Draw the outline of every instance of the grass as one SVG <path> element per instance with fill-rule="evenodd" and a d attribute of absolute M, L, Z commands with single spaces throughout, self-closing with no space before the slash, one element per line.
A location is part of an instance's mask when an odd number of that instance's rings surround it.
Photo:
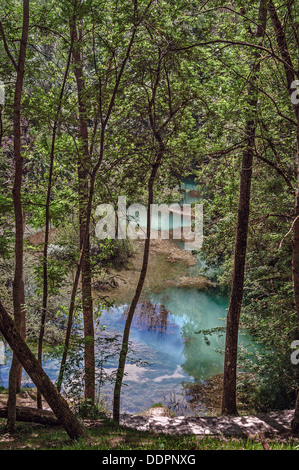
<path fill-rule="evenodd" d="M 138 431 L 117 425 L 108 420 L 100 420 L 96 426 L 88 428 L 89 441 L 79 440 L 72 443 L 63 429 L 59 427 L 55 428 L 35 424 L 17 423 L 17 433 L 12 436 L 5 434 L 5 419 L 0 419 L 0 450 L 121 450 L 132 451 L 136 450 L 151 451 L 175 451 L 230 450 L 263 450 L 263 444 L 258 436 L 246 439 L 240 438 L 228 438 L 174 435 L 162 434 Z M 299 450 L 299 439 L 266 438 L 265 441 L 271 450 Z"/>

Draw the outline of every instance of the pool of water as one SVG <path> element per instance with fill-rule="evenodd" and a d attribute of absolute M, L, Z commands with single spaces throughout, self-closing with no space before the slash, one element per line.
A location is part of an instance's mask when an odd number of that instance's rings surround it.
<path fill-rule="evenodd" d="M 227 297 L 217 292 L 202 292 L 195 289 L 173 288 L 167 288 L 158 293 L 153 293 L 147 296 L 139 305 L 134 318 L 130 336 L 132 356 L 138 363 L 130 362 L 126 366 L 122 400 L 122 410 L 133 413 L 141 411 L 159 402 L 171 407 L 181 407 L 185 412 L 192 413 L 185 395 L 184 384 L 203 382 L 215 375 L 223 373 L 226 316 L 228 303 Z M 116 308 L 105 310 L 102 314 L 101 321 L 106 327 L 107 335 L 116 334 L 123 330 L 125 320 L 126 304 Z M 245 334 L 240 334 L 239 343 L 246 347 L 251 347 L 253 341 Z M 112 372 L 117 364 L 117 360 L 112 359 L 106 368 L 106 372 Z M 111 392 L 108 387 L 104 387 L 109 402 L 111 398 Z M 141 361 L 146 361 L 145 366 Z"/>
<path fill-rule="evenodd" d="M 146 293 L 137 307 L 130 334 L 130 349 L 125 371 L 124 385 L 122 389 L 121 412 L 139 413 L 158 402 L 177 410 L 179 406 L 185 414 L 191 413 L 184 390 L 184 384 L 201 382 L 223 372 L 225 329 L 228 301 L 228 297 L 214 288 L 204 292 L 193 288 L 182 288 L 168 287 L 155 292 Z M 109 381 L 117 367 L 122 333 L 124 328 L 128 304 L 122 304 L 103 310 L 99 315 L 97 333 L 97 347 L 96 351 L 97 369 L 100 385 L 98 392 L 104 400 L 110 410 L 112 406 L 113 381 Z M 82 376 L 83 366 L 82 357 L 74 355 L 69 364 L 71 373 L 65 385 L 69 390 L 77 383 L 78 389 L 82 388 Z M 44 359 L 44 370 L 54 382 L 59 374 L 60 357 L 49 352 Z M 0 365 L 0 385 L 7 387 L 11 357 L 11 353 L 6 347 L 4 364 Z M 187 275 L 196 275 L 196 271 L 204 266 L 198 257 L 198 265 L 188 269 Z M 252 341 L 245 335 L 240 335 L 239 341 L 247 347 Z M 33 386 L 29 378 L 24 373 L 23 384 Z M 194 185 L 190 184 L 187 190 L 194 190 Z M 192 200 L 190 195 L 188 202 Z M 77 369 L 79 373 L 73 373 Z"/>
<path fill-rule="evenodd" d="M 130 337 L 130 352 L 126 367 L 122 397 L 122 412 L 135 413 L 140 412 L 156 403 L 161 403 L 174 408 L 182 408 L 184 412 L 191 413 L 184 390 L 184 384 L 201 382 L 223 372 L 224 330 L 228 301 L 227 297 L 215 291 L 202 292 L 192 288 L 166 288 L 157 293 L 152 293 L 142 300 L 138 306 L 133 322 Z M 128 304 L 108 308 L 101 313 L 97 333 L 97 337 L 100 345 L 97 350 L 97 360 L 101 359 L 101 365 L 97 364 L 98 373 L 101 369 L 102 377 L 112 376 L 118 364 L 118 358 L 121 335 L 124 327 Z M 53 381 L 57 379 L 59 368 L 59 358 L 48 353 L 44 361 L 44 369 Z M 101 384 L 100 393 L 110 411 L 112 406 L 113 382 L 106 380 Z M 7 350 L 5 365 L 0 365 L 0 385 L 7 387 L 11 355 Z M 249 346 L 251 339 L 241 335 L 239 341 Z M 29 378 L 24 373 L 23 384 L 33 386 Z M 79 373 L 77 379 L 79 389 L 81 377 Z M 77 367 L 80 362 L 76 359 Z M 74 367 L 71 363 L 70 370 Z M 81 361 L 81 373 L 83 369 Z"/>

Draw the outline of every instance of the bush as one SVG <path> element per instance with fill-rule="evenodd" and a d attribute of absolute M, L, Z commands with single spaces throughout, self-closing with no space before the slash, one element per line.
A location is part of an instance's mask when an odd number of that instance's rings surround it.
<path fill-rule="evenodd" d="M 242 359 L 242 365 L 245 365 L 247 373 L 239 375 L 238 389 L 242 402 L 247 404 L 250 409 L 254 409 L 257 412 L 267 412 L 273 410 L 291 409 L 295 407 L 296 393 L 298 381 L 298 369 L 290 362 L 290 355 L 287 351 L 284 354 L 280 351 L 264 351 L 260 352 L 256 351 L 244 361 Z"/>

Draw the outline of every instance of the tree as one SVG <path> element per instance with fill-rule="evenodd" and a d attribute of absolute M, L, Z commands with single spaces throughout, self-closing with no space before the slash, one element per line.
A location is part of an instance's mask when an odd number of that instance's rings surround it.
<path fill-rule="evenodd" d="M 13 128 L 15 171 L 13 191 L 13 195 L 15 219 L 15 269 L 13 289 L 14 315 L 16 327 L 21 333 L 24 339 L 26 335 L 25 304 L 24 282 L 23 253 L 24 215 L 21 194 L 23 171 L 22 140 L 21 137 L 21 103 L 25 70 L 25 64 L 29 27 L 29 0 L 23 0 L 23 13 L 22 34 L 20 44 L 18 60 L 16 62 L 9 49 L 2 23 L 0 23 L 0 27 L 2 38 L 7 55 L 15 67 L 16 72 L 16 76 L 13 112 Z M 14 432 L 15 426 L 15 416 L 16 394 L 20 387 L 22 370 L 16 356 L 14 354 L 11 367 L 9 381 L 9 389 L 8 412 L 7 428 L 9 432 Z"/>
<path fill-rule="evenodd" d="M 230 302 L 227 318 L 224 371 L 222 409 L 222 413 L 232 415 L 237 414 L 236 392 L 237 357 L 238 343 L 239 321 L 243 295 L 244 277 L 247 243 L 249 219 L 251 186 L 252 170 L 255 147 L 256 119 L 258 95 L 258 73 L 260 68 L 259 55 L 255 52 L 255 59 L 249 80 L 248 95 L 248 118 L 245 129 L 245 147 L 243 151 L 242 160 L 238 214 L 235 245 L 234 266 Z M 267 10 L 265 1 L 261 0 L 259 7 L 259 15 L 258 24 L 255 35 L 258 38 L 263 38 L 265 34 Z"/>
<path fill-rule="evenodd" d="M 95 369 L 94 346 L 94 331 L 93 308 L 92 291 L 91 287 L 92 279 L 90 259 L 90 240 L 89 229 L 86 225 L 86 210 L 88 201 L 89 181 L 90 163 L 88 121 L 88 114 L 86 102 L 86 91 L 84 75 L 84 62 L 82 49 L 83 35 L 83 20 L 77 17 L 77 12 L 70 26 L 71 37 L 74 38 L 73 58 L 78 97 L 78 170 L 78 195 L 79 215 L 80 237 L 80 250 L 83 244 L 85 233 L 86 239 L 81 271 L 83 319 L 84 323 L 84 334 L 85 342 L 84 346 L 85 356 L 85 389 L 84 393 L 85 399 L 89 400 L 94 404 L 95 394 Z"/>
<path fill-rule="evenodd" d="M 18 359 L 40 392 L 48 403 L 58 419 L 66 430 L 71 439 L 75 439 L 88 437 L 84 428 L 74 415 L 66 402 L 57 391 L 56 388 L 44 371 L 36 358 L 29 348 L 19 332 L 15 327 L 13 322 L 5 308 L 0 301 L 0 330 Z"/>
<path fill-rule="evenodd" d="M 119 4 L 115 5 L 115 15 L 120 14 L 122 36 L 115 35 L 113 30 L 111 34 L 108 20 L 108 27 L 107 36 L 117 44 L 112 46 L 108 43 L 102 52 L 107 62 L 104 75 L 98 72 L 93 38 L 92 56 L 95 67 L 95 75 L 98 81 L 95 87 L 95 94 L 97 102 L 88 159 L 86 120 L 85 112 L 87 107 L 82 100 L 82 95 L 84 84 L 82 80 L 82 74 L 77 73 L 78 92 L 80 97 L 80 120 L 81 144 L 85 149 L 84 157 L 81 161 L 79 166 L 81 186 L 81 192 L 84 185 L 84 192 L 81 196 L 81 207 L 80 214 L 81 222 L 80 245 L 80 254 L 78 259 L 69 308 L 67 329 L 65 337 L 65 343 L 57 385 L 59 391 L 61 388 L 70 340 L 75 302 L 82 267 L 85 266 L 83 285 L 85 286 L 84 292 L 86 297 L 83 301 L 87 307 L 88 317 L 86 324 L 87 331 L 86 348 L 88 361 L 86 378 L 90 377 L 93 383 L 94 370 L 94 359 L 90 357 L 93 352 L 93 333 L 90 286 L 91 285 L 89 261 L 85 262 L 85 254 L 88 247 L 91 227 L 91 220 L 94 198 L 96 177 L 104 159 L 107 129 L 114 110 L 115 102 L 123 81 L 126 68 L 134 44 L 138 29 L 151 7 L 152 0 L 144 4 L 135 0 L 133 4 L 133 8 L 128 10 L 124 16 L 123 11 L 118 11 Z M 75 58 L 78 71 L 83 70 L 80 54 Z M 126 19 L 129 15 L 130 34 L 128 35 Z M 94 154 L 95 143 L 97 143 L 97 152 L 96 157 L 89 161 Z M 88 161 L 88 172 L 81 167 Z M 112 65 L 115 61 L 115 69 L 112 70 Z M 86 179 L 89 175 L 89 185 Z M 82 199 L 85 200 L 82 208 Z M 79 52 L 77 43 L 77 50 L 75 54 Z M 111 12 L 108 11 L 108 18 Z"/>
<path fill-rule="evenodd" d="M 290 50 L 284 28 L 278 15 L 274 2 L 271 0 L 268 3 L 268 9 L 275 34 L 277 44 L 281 57 L 283 61 L 287 87 L 291 99 L 294 89 L 295 79 L 297 75 L 292 61 Z M 294 212 L 292 252 L 292 265 L 293 281 L 295 305 L 298 325 L 297 326 L 299 333 L 299 219 L 299 185 L 297 181 L 297 187 Z M 299 160 L 299 103 L 293 100 L 291 102 L 297 125 L 296 139 L 297 147 L 297 165 Z M 292 428 L 293 432 L 299 432 L 299 391 L 298 393 L 296 404 L 295 415 L 292 421 Z M 295 42 L 298 48 L 298 37 L 296 33 L 296 29 L 292 23 L 291 10 L 293 2 L 290 2 L 288 6 L 288 11 L 293 29 L 292 31 L 294 36 Z M 297 167 L 297 180 L 299 177 L 299 170 Z"/>
<path fill-rule="evenodd" d="M 51 143 L 50 162 L 45 209 L 45 234 L 43 254 L 43 291 L 42 306 L 41 323 L 38 344 L 38 359 L 40 364 L 42 365 L 42 357 L 43 343 L 48 304 L 48 256 L 49 236 L 51 219 L 50 218 L 50 210 L 52 191 L 56 141 L 61 111 L 62 103 L 66 85 L 70 67 L 71 57 L 73 50 L 74 36 L 71 34 L 70 47 L 65 72 L 63 78 L 58 100 L 56 115 L 53 125 L 52 138 Z M 42 405 L 41 395 L 37 391 L 37 407 L 41 409 Z"/>
<path fill-rule="evenodd" d="M 120 413 L 121 391 L 124 377 L 126 360 L 129 347 L 130 330 L 137 306 L 141 296 L 148 269 L 152 231 L 152 220 L 151 215 L 155 192 L 155 186 L 160 172 L 173 175 L 182 167 L 189 168 L 192 152 L 187 158 L 181 154 L 178 142 L 174 143 L 182 131 L 182 140 L 190 130 L 186 123 L 194 127 L 194 119 L 190 118 L 190 123 L 184 114 L 188 114 L 188 109 L 198 96 L 192 86 L 192 62 L 187 58 L 169 50 L 168 45 L 172 42 L 167 43 L 164 48 L 159 45 L 159 33 L 155 38 L 156 28 L 152 23 L 147 27 L 148 41 L 148 47 L 152 42 L 152 47 L 144 56 L 141 51 L 137 60 L 138 64 L 130 63 L 132 69 L 136 75 L 136 80 L 129 95 L 131 103 L 127 112 L 130 125 L 133 129 L 129 141 L 136 154 L 134 168 L 135 172 L 139 170 L 138 165 L 141 165 L 142 178 L 147 178 L 147 189 L 146 193 L 147 215 L 142 264 L 136 288 L 126 316 L 126 320 L 122 340 L 113 394 L 113 419 L 119 423 Z M 179 79 L 184 75 L 185 80 L 184 87 Z M 133 125 L 132 114 L 134 114 L 137 124 Z"/>

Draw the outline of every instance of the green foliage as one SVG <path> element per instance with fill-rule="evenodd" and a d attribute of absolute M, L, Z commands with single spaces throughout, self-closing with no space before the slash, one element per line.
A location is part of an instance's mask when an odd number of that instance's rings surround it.
<path fill-rule="evenodd" d="M 258 354 L 259 361 L 242 358 L 243 363 L 252 374 L 243 382 L 244 390 L 252 390 L 252 400 L 259 409 L 293 406 L 296 374 L 289 360 L 289 344 L 297 334 L 291 267 L 292 251 L 290 227 L 294 218 L 293 210 L 298 174 L 296 148 L 296 124 L 284 77 L 284 63 L 278 59 L 273 28 L 268 22 L 258 77 L 259 94 L 258 109 L 255 116 L 246 92 L 256 51 L 253 32 L 257 23 L 257 5 L 250 1 L 229 3 L 215 0 L 211 2 L 162 0 L 158 2 L 86 0 L 30 2 L 31 25 L 22 98 L 22 153 L 24 161 L 22 198 L 27 224 L 41 230 L 46 224 L 46 198 L 49 187 L 51 151 L 54 143 L 54 157 L 50 199 L 50 223 L 60 231 L 48 248 L 47 273 L 49 288 L 48 324 L 49 338 L 62 339 L 57 325 L 65 327 L 71 279 L 79 254 L 79 225 L 78 164 L 82 155 L 82 143 L 78 136 L 78 101 L 73 60 L 65 80 L 65 91 L 60 95 L 70 50 L 70 24 L 74 13 L 83 30 L 81 45 L 84 65 L 84 92 L 81 98 L 86 106 L 89 140 L 89 153 L 86 186 L 89 190 L 92 172 L 99 161 L 100 150 L 104 148 L 103 157 L 96 176 L 91 215 L 91 263 L 94 284 L 100 285 L 109 267 L 123 267 L 134 251 L 129 241 L 113 240 L 98 241 L 94 235 L 96 206 L 107 201 L 117 207 L 118 195 L 125 195 L 129 204 L 136 201 L 146 203 L 148 178 L 159 149 L 156 130 L 163 136 L 164 156 L 156 181 L 154 200 L 170 202 L 178 195 L 174 189 L 183 177 L 191 173 L 196 176 L 204 209 L 204 243 L 200 255 L 217 278 L 219 285 L 228 290 L 231 285 L 240 178 L 240 163 L 246 140 L 245 123 L 251 117 L 257 121 L 250 221 L 241 324 L 266 348 Z M 15 70 L 5 47 L 5 41 L 0 40 L 0 79 L 5 83 L 5 104 L 0 106 L 0 296 L 11 302 L 13 272 L 14 218 L 12 190 L 14 181 L 13 109 Z M 25 243 L 26 284 L 29 336 L 37 338 L 43 288 L 43 258 L 41 246 L 30 241 Z M 23 2 L 4 0 L 0 17 L 10 53 L 16 58 L 18 53 Z M 298 5 L 294 1 L 279 7 L 279 16 L 283 18 L 290 54 L 296 64 L 298 49 L 297 27 Z M 76 300 L 76 314 L 80 307 L 79 293 Z M 208 332 L 203 331 L 205 341 L 209 341 Z M 82 410 L 88 409 L 88 403 L 82 403 Z"/>
<path fill-rule="evenodd" d="M 67 266 L 63 262 L 63 265 L 60 261 L 54 260 L 48 260 L 48 275 L 49 291 L 49 295 L 57 295 L 60 291 L 60 289 L 64 286 L 68 272 Z M 35 278 L 36 294 L 41 296 L 43 288 L 43 265 L 35 265 L 33 271 Z"/>

